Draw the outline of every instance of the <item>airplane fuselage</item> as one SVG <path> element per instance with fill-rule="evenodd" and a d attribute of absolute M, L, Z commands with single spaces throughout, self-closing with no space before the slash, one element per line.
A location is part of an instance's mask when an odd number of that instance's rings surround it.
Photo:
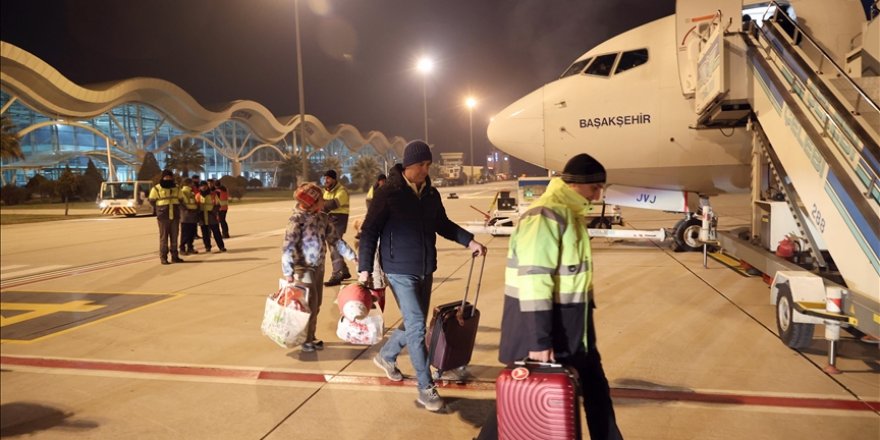
<path fill-rule="evenodd" d="M 710 195 L 721 193 L 749 191 L 750 136 L 744 128 L 694 129 L 697 119 L 692 101 L 682 95 L 675 52 L 675 16 L 668 16 L 624 33 L 605 42 L 582 55 L 575 63 L 590 60 L 582 71 L 566 76 L 547 84 L 512 104 L 495 116 L 488 129 L 488 137 L 499 149 L 528 162 L 553 170 L 561 170 L 569 158 L 580 153 L 588 153 L 602 162 L 608 172 L 608 182 L 641 187 L 685 190 Z M 640 50 L 647 50 L 647 61 L 629 68 L 633 57 L 641 54 Z M 610 66 L 596 66 L 601 60 Z"/>

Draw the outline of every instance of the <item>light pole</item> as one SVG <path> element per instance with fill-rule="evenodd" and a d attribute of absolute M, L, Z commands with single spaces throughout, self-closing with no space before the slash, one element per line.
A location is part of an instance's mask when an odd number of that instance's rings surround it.
<path fill-rule="evenodd" d="M 307 170 L 307 160 L 305 152 L 305 125 L 304 116 L 305 112 L 304 97 L 303 67 L 302 64 L 302 54 L 300 32 L 299 7 L 299 0 L 294 0 L 295 16 L 296 51 L 298 84 L 299 106 L 300 117 L 299 122 L 300 140 L 301 144 L 302 170 L 303 175 L 300 183 L 307 181 L 308 177 Z"/>
<path fill-rule="evenodd" d="M 428 139 L 428 128 L 427 105 L 426 83 L 428 74 L 433 70 L 434 65 L 433 60 L 427 57 L 421 57 L 417 63 L 417 69 L 422 73 L 423 77 L 422 85 L 423 91 L 424 115 L 424 121 L 425 143 L 430 145 Z"/>
<path fill-rule="evenodd" d="M 473 145 L 473 110 L 476 106 L 477 102 L 475 98 L 471 96 L 466 98 L 465 103 L 468 108 L 469 118 L 469 127 L 470 149 L 470 160 L 471 172 L 467 174 L 467 179 L 468 183 L 472 183 L 472 177 L 474 164 Z"/>
<path fill-rule="evenodd" d="M 105 142 L 108 164 L 108 175 L 107 182 L 113 182 L 114 173 L 113 168 L 111 152 L 110 148 L 111 142 L 109 137 L 105 137 Z M 113 144 L 115 147 L 116 143 L 114 140 Z"/>

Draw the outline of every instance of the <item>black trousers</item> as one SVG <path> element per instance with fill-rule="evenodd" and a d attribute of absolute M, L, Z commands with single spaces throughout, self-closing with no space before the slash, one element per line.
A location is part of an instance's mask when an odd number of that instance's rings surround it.
<path fill-rule="evenodd" d="M 588 308 L 588 351 L 580 351 L 567 358 L 557 358 L 557 362 L 572 366 L 578 371 L 588 427 L 591 439 L 596 440 L 602 439 L 615 440 L 623 438 L 618 428 L 610 394 L 610 388 L 601 361 L 601 357 L 596 342 L 596 335 L 593 314 L 594 306 L 592 301 Z"/>
<path fill-rule="evenodd" d="M 230 238 L 228 225 L 226 219 L 228 210 L 219 210 L 219 224 L 222 234 L 223 238 Z"/>
<path fill-rule="evenodd" d="M 211 239 L 212 234 L 219 249 L 225 249 L 223 238 L 221 234 L 219 224 L 211 224 L 207 225 L 203 224 L 200 224 L 203 242 L 205 247 L 206 251 L 210 251 L 212 246 Z"/>
<path fill-rule="evenodd" d="M 181 237 L 179 246 L 181 251 L 194 249 L 194 240 L 196 235 L 197 229 L 197 223 L 180 223 L 181 233 Z"/>

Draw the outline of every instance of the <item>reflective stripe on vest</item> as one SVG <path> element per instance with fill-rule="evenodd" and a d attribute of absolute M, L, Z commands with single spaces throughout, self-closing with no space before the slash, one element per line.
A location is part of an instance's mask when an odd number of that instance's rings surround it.
<path fill-rule="evenodd" d="M 152 189 L 157 194 L 155 198 L 157 207 L 161 206 L 176 205 L 180 203 L 180 190 L 178 187 L 168 188 L 163 188 L 159 183 Z M 169 219 L 174 220 L 174 212 L 175 208 L 171 207 L 169 210 Z M 153 194 L 151 190 L 151 197 Z"/>
<path fill-rule="evenodd" d="M 204 222 L 207 226 L 209 223 L 209 213 L 213 210 L 214 204 L 214 194 L 212 194 L 208 197 L 203 196 L 199 194 L 197 199 L 200 204 L 200 208 L 203 212 Z"/>
<path fill-rule="evenodd" d="M 190 210 L 194 210 L 197 209 L 196 198 L 195 200 L 195 195 L 188 186 L 183 186 L 180 191 L 180 194 L 183 200 L 183 203 L 186 208 Z"/>

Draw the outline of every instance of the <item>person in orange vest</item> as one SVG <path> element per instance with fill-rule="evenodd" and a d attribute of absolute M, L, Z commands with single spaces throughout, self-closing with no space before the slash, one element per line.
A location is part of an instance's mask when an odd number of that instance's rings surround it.
<path fill-rule="evenodd" d="M 229 206 L 229 193 L 226 187 L 221 184 L 217 184 L 217 193 L 219 197 L 219 223 L 222 233 L 223 238 L 230 238 L 228 225 L 226 219 Z"/>
<path fill-rule="evenodd" d="M 221 253 L 226 251 L 226 250 L 219 226 L 218 214 L 219 210 L 219 201 L 216 193 L 211 190 L 207 181 L 201 181 L 199 187 L 200 191 L 196 196 L 196 200 L 199 210 L 199 222 L 206 252 L 210 252 L 212 247 L 211 238 L 212 234 Z"/>
<path fill-rule="evenodd" d="M 181 198 L 180 190 L 176 184 L 173 172 L 167 169 L 162 172 L 160 182 L 151 189 L 148 199 L 151 205 L 155 208 L 159 230 L 160 245 L 159 250 L 160 262 L 164 265 L 170 264 L 168 258 L 169 250 L 171 254 L 171 262 L 176 263 L 184 262 L 179 256 L 177 247 L 180 215 L 177 211 Z"/>
<path fill-rule="evenodd" d="M 199 186 L 201 179 L 199 174 L 194 174 L 191 176 L 192 182 L 191 187 L 193 195 L 198 194 L 199 192 Z M 197 228 L 193 239 L 200 239 L 202 238 L 199 234 L 198 228 Z"/>

